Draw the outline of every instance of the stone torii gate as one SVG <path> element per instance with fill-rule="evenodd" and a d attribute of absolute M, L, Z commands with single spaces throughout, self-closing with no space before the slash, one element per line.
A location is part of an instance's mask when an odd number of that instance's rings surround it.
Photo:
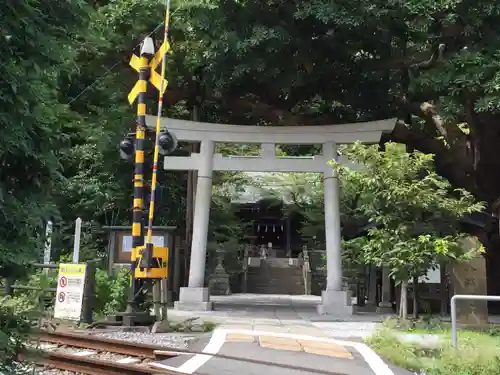
<path fill-rule="evenodd" d="M 341 258 L 341 235 L 339 201 L 339 181 L 328 161 L 333 159 L 344 163 L 349 162 L 336 154 L 338 145 L 357 142 L 378 143 L 383 132 L 391 131 L 395 125 L 396 119 L 338 125 L 289 127 L 228 125 L 162 118 L 162 128 L 166 128 L 176 136 L 179 141 L 201 142 L 200 152 L 187 157 L 167 156 L 164 160 L 164 170 L 194 170 L 198 172 L 196 188 L 190 267 L 188 287 L 181 288 L 179 299 L 175 304 L 176 309 L 189 310 L 212 310 L 208 288 L 204 286 L 207 239 L 212 190 L 212 171 L 277 172 L 316 172 L 324 174 L 324 196 L 326 243 L 327 283 L 326 290 L 322 292 L 322 302 L 318 307 L 318 314 L 329 314 L 341 316 L 352 313 L 352 309 L 349 292 L 343 289 Z M 275 144 L 291 144 L 295 145 L 314 144 L 322 144 L 322 154 L 308 158 L 284 157 L 276 157 Z M 214 152 L 216 142 L 223 143 L 248 144 L 261 144 L 261 155 L 256 157 L 232 156 L 223 156 Z M 151 116 L 146 118 L 148 127 L 154 127 L 156 118 Z"/>

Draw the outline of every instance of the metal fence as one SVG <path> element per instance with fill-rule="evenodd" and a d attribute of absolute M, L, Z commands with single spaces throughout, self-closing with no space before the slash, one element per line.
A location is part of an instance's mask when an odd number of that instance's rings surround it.
<path fill-rule="evenodd" d="M 487 301 L 500 301 L 500 296 L 478 295 L 454 295 L 451 299 L 451 309 L 452 331 L 452 346 L 456 348 L 458 340 L 457 335 L 457 319 L 456 300 L 464 300 Z"/>

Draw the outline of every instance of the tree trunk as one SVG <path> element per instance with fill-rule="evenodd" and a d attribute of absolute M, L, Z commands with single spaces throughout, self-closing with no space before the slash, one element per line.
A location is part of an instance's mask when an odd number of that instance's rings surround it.
<path fill-rule="evenodd" d="M 402 281 L 404 282 L 401 282 L 400 305 L 399 316 L 401 319 L 407 320 L 408 318 L 408 306 L 407 302 L 408 282 L 406 281 Z"/>
<path fill-rule="evenodd" d="M 445 263 L 441 263 L 440 266 L 440 315 L 444 317 L 447 313 L 448 299 L 448 282 L 447 278 L 446 265 Z"/>
<path fill-rule="evenodd" d="M 419 288 L 418 277 L 413 276 L 413 304 L 412 315 L 414 320 L 418 319 L 419 315 L 419 293 L 418 286 Z"/>

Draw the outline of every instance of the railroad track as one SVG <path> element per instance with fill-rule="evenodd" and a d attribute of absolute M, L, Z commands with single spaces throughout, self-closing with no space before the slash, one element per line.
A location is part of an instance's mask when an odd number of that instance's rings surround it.
<path fill-rule="evenodd" d="M 155 361 L 175 356 L 176 354 L 165 350 L 162 346 L 130 342 L 68 332 L 40 332 L 37 338 L 37 342 L 32 342 L 25 353 L 23 353 L 21 360 L 32 360 L 36 365 L 90 375 L 128 375 L 169 374 L 179 375 L 179 372 L 165 370 L 149 366 Z"/>

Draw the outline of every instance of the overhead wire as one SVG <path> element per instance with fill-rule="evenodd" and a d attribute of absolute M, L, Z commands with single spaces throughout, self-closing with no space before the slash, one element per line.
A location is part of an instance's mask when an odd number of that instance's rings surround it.
<path fill-rule="evenodd" d="M 108 75 L 109 75 L 114 68 L 119 65 L 122 61 L 121 59 L 117 59 L 117 61 L 100 76 L 90 84 L 83 89 L 74 97 L 70 99 L 70 100 L 67 104 L 71 104 L 79 98 L 85 93 L 92 88 L 103 79 Z M 154 28 L 154 29 L 147 34 L 146 33 L 145 37 L 149 37 L 164 25 L 164 21 L 160 23 Z M 141 46 L 142 40 L 140 42 L 135 45 L 132 49 L 133 49 L 137 48 Z"/>
<path fill-rule="evenodd" d="M 109 74 L 114 68 L 120 64 L 122 60 L 120 59 L 116 59 L 118 60 L 99 77 L 86 87 L 74 97 L 70 99 L 70 100 L 67 104 L 71 104 L 79 98 L 86 92 L 92 88 Z M 154 33 L 161 27 L 164 25 L 164 22 L 160 22 L 152 31 L 145 35 L 145 37 L 149 37 Z M 142 40 L 134 46 L 133 49 L 137 48 L 141 46 Z M 175 11 L 171 13 L 173 14 L 177 11 Z M 177 9 L 178 10 L 181 8 Z"/>
<path fill-rule="evenodd" d="M 119 59 L 109 68 L 100 76 L 90 84 L 84 88 L 81 92 L 71 99 L 67 104 L 69 105 L 71 104 L 78 99 L 85 93 L 92 88 L 98 83 L 103 80 L 106 76 L 110 74 L 112 70 L 122 62 L 122 61 L 123 60 Z M 163 26 L 164 22 L 161 22 L 150 32 L 145 36 L 147 37 L 151 36 L 154 33 L 161 27 Z M 134 46 L 133 49 L 135 49 L 141 46 L 142 40 Z"/>

